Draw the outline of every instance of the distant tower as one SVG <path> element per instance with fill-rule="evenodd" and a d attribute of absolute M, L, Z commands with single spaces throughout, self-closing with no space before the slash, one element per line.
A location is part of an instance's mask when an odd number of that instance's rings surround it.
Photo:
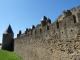
<path fill-rule="evenodd" d="M 13 51 L 14 49 L 14 34 L 10 25 L 9 25 L 5 32 L 3 33 L 2 46 L 3 51 L 4 50 Z"/>
<path fill-rule="evenodd" d="M 41 26 L 43 27 L 49 24 L 51 24 L 51 20 L 45 16 L 43 16 L 41 22 Z"/>
<path fill-rule="evenodd" d="M 21 29 L 17 35 L 18 38 L 21 34 Z M 25 31 L 25 33 L 26 33 L 26 32 Z"/>
<path fill-rule="evenodd" d="M 47 25 L 46 20 L 47 20 L 46 16 L 43 16 L 41 22 L 42 27 L 46 26 Z"/>

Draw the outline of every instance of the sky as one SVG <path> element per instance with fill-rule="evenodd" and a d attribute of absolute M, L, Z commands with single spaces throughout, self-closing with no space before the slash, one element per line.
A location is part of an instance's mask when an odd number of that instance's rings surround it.
<path fill-rule="evenodd" d="M 2 43 L 2 39 L 4 31 L 6 30 L 9 24 L 10 24 L 13 30 L 14 34 L 14 38 L 16 38 L 19 31 L 20 30 L 21 30 L 23 34 L 26 29 L 27 28 L 31 28 L 32 25 L 35 25 L 36 27 L 36 25 L 41 23 L 41 20 L 43 16 L 47 16 L 46 17 L 51 19 L 52 23 L 53 22 L 58 18 L 58 16 L 62 14 L 62 11 L 71 9 L 71 8 L 75 7 L 75 8 L 80 5 L 80 0 L 0 0 L 0 43 Z"/>

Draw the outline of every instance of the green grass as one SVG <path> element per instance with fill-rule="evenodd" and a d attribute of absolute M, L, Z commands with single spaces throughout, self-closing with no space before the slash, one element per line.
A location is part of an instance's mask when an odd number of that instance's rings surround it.
<path fill-rule="evenodd" d="M 5 50 L 0 50 L 0 60 L 24 60 L 16 54 L 17 53 L 7 51 Z"/>

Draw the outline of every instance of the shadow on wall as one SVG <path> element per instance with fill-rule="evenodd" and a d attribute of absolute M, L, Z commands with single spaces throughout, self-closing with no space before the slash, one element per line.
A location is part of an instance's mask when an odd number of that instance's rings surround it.
<path fill-rule="evenodd" d="M 10 42 L 6 44 L 6 43 L 2 45 L 1 49 L 9 51 L 14 51 L 14 39 L 10 40 Z"/>
<path fill-rule="evenodd" d="M 1 45 L 2 45 L 0 42 L 0 48 L 1 50 Z"/>

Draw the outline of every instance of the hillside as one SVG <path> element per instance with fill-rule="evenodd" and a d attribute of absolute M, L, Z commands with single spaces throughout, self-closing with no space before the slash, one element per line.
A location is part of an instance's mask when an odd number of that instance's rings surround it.
<path fill-rule="evenodd" d="M 13 52 L 6 51 L 4 50 L 0 50 L 0 60 L 24 60 L 22 58 L 17 55 Z"/>

